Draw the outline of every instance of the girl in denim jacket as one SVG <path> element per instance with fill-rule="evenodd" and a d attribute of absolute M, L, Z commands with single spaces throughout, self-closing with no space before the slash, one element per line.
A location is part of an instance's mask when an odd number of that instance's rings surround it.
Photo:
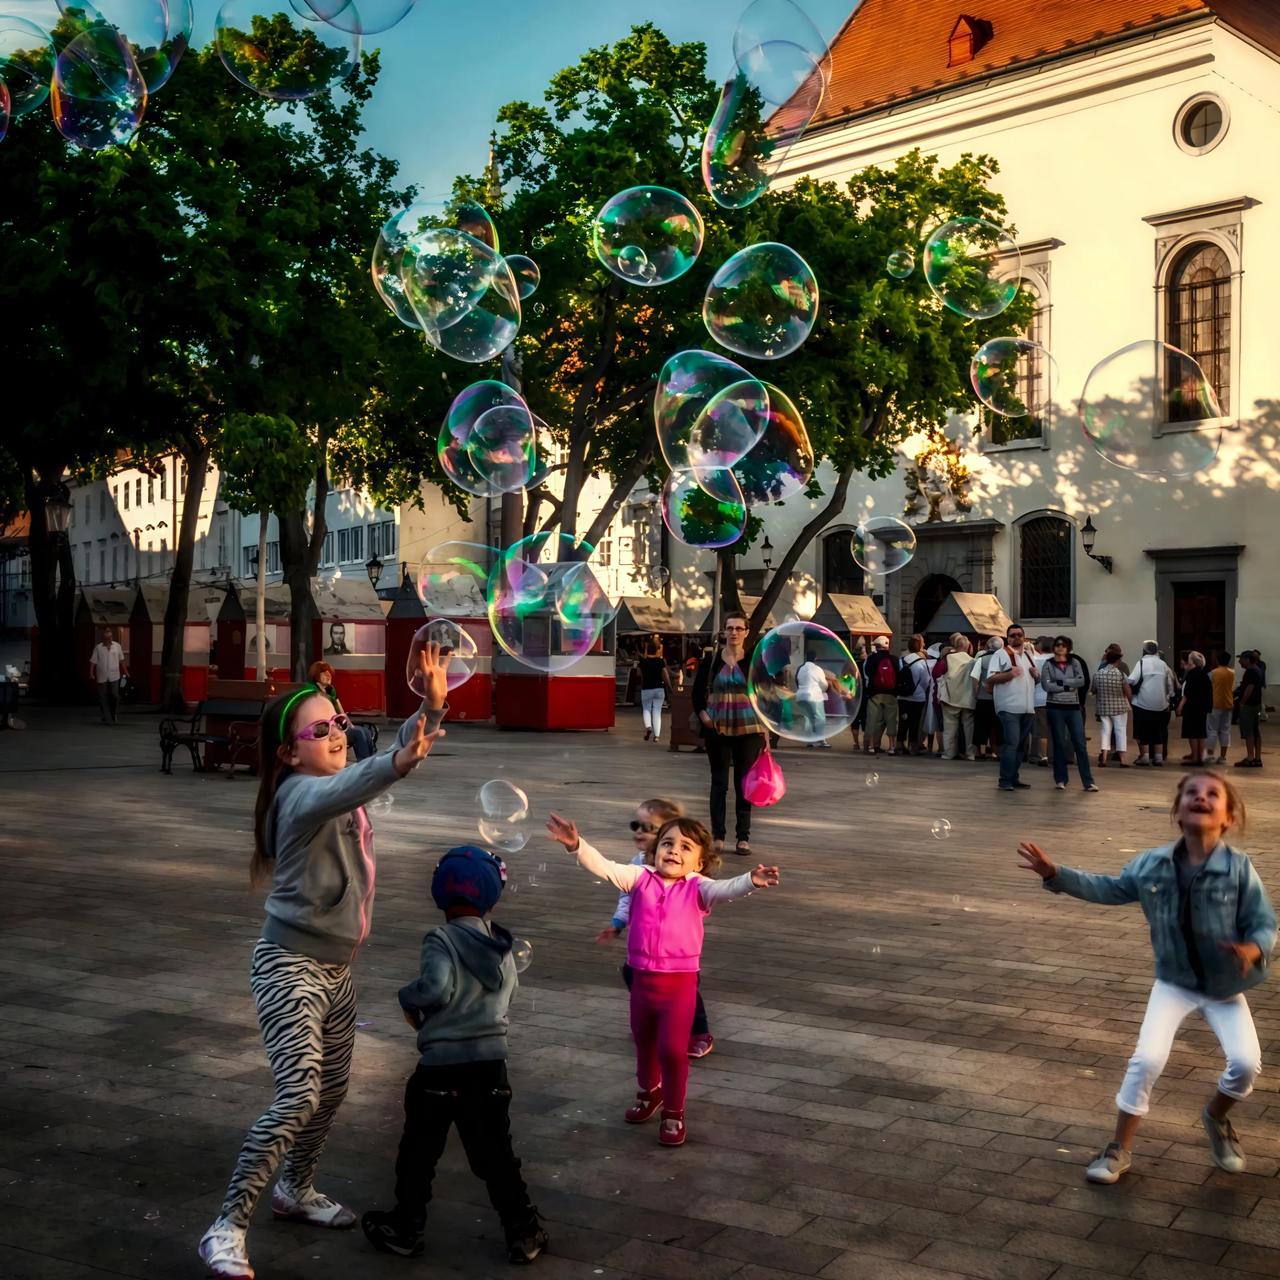
<path fill-rule="evenodd" d="M 1177 842 L 1145 851 L 1128 863 L 1119 876 L 1092 874 L 1055 864 L 1035 843 L 1024 841 L 1017 849 L 1024 865 L 1042 876 L 1045 889 L 1109 906 L 1139 902 L 1147 919 L 1155 958 L 1156 976 L 1137 1044 L 1116 1100 L 1118 1110 L 1114 1139 L 1088 1166 L 1086 1177 L 1092 1182 L 1112 1184 L 1130 1168 L 1132 1144 L 1142 1116 L 1148 1112 L 1151 1089 L 1164 1068 L 1177 1031 L 1189 1013 L 1199 1009 L 1218 1039 L 1228 1060 L 1214 1096 L 1200 1115 L 1217 1165 L 1229 1174 L 1243 1172 L 1246 1163 L 1237 1135 L 1227 1117 L 1234 1104 L 1249 1095 L 1261 1068 L 1259 1040 L 1244 992 L 1264 979 L 1276 940 L 1276 915 L 1250 858 L 1223 842 L 1232 827 L 1244 828 L 1244 805 L 1231 783 L 1211 772 L 1192 772 L 1180 779 L 1171 812 L 1183 834 Z"/>

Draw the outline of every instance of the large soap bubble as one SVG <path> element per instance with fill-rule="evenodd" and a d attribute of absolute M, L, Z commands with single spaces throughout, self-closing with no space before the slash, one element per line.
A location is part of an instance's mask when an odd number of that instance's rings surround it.
<path fill-rule="evenodd" d="M 782 501 L 806 488 L 813 474 L 815 462 L 812 446 L 802 417 L 798 409 L 787 395 L 771 383 L 762 383 L 766 397 L 765 428 L 757 442 L 731 469 L 747 505 Z"/>
<path fill-rule="evenodd" d="M 691 547 L 714 548 L 730 545 L 741 537 L 746 524 L 747 510 L 738 482 L 731 471 L 723 470 L 715 472 L 672 471 L 664 484 L 660 500 L 661 513 L 667 528 L 676 539 Z"/>
<path fill-rule="evenodd" d="M 898 249 L 893 251 L 888 255 L 886 263 L 886 272 L 895 279 L 904 279 L 910 276 L 914 270 L 915 262 L 914 254 L 910 251 L 905 249 Z"/>
<path fill-rule="evenodd" d="M 527 793 L 516 784 L 506 779 L 493 779 L 483 784 L 480 788 L 477 796 L 481 814 L 487 817 L 506 819 L 526 817 L 529 811 L 529 801 Z"/>
<path fill-rule="evenodd" d="M 534 294 L 541 283 L 541 273 L 537 263 L 526 255 L 514 254 L 506 256 L 506 261 L 516 279 L 519 297 L 522 302 Z"/>
<path fill-rule="evenodd" d="M 96 25 L 76 36 L 62 50 L 56 61 L 50 94 L 54 124 L 65 139 L 80 148 L 95 150 L 126 144 L 137 131 L 147 105 L 147 89 L 129 44 L 114 28 Z"/>
<path fill-rule="evenodd" d="M 515 338 L 522 320 L 518 287 L 509 265 L 500 254 L 475 238 L 456 230 L 438 229 L 415 237 L 406 247 L 401 265 L 401 280 L 406 297 L 429 344 L 457 360 L 478 364 L 497 357 Z"/>
<path fill-rule="evenodd" d="M 703 247 L 704 227 L 701 215 L 689 200 L 673 190 L 657 186 L 636 186 L 615 194 L 597 213 L 592 225 L 593 248 L 599 261 L 618 278 L 632 285 L 655 286 L 670 283 L 690 269 Z"/>
<path fill-rule="evenodd" d="M 1188 354 L 1166 343 L 1143 339 L 1107 356 L 1090 372 L 1080 398 L 1080 419 L 1086 436 L 1101 456 L 1118 467 L 1153 478 L 1187 477 L 1212 464 L 1220 448 L 1222 412 L 1216 394 L 1199 364 Z"/>
<path fill-rule="evenodd" d="M 569 628 L 580 628 L 598 619 L 607 622 L 615 618 L 621 603 L 621 595 L 608 591 L 588 562 L 567 566 L 562 576 L 555 598 L 556 613 Z"/>
<path fill-rule="evenodd" d="M 400 23 L 414 7 L 416 0 L 293 0 L 294 6 L 303 5 L 321 21 L 341 31 L 358 35 L 369 35 L 386 31 Z"/>
<path fill-rule="evenodd" d="M 277 101 L 297 101 L 324 94 L 347 78 L 359 63 L 361 42 L 359 37 L 319 21 L 309 22 L 277 0 L 227 0 L 219 10 L 215 25 L 215 45 L 221 61 L 231 75 L 260 96 Z"/>
<path fill-rule="evenodd" d="M 944 223 L 931 234 L 924 247 L 924 274 L 930 289 L 948 308 L 965 317 L 979 319 L 991 318 L 1005 310 L 1017 295 L 1021 261 L 1017 245 L 1001 226 L 981 218 L 963 217 Z"/>
<path fill-rule="evenodd" d="M 787 738 L 808 743 L 820 742 L 849 728 L 858 708 L 859 677 L 857 665 L 850 652 L 834 633 L 815 623 L 797 620 L 785 622 L 762 636 L 749 664 L 748 691 L 756 712 L 769 729 Z"/>
<path fill-rule="evenodd" d="M 702 422 L 708 404 L 720 393 L 753 381 L 746 370 L 725 356 L 693 348 L 677 353 L 666 361 L 659 375 L 654 401 L 655 428 L 660 449 L 668 465 L 674 470 L 687 470 L 696 464 L 709 465 L 708 453 L 723 451 L 724 441 L 715 439 L 721 430 L 736 429 L 735 423 Z M 762 421 L 754 424 L 752 440 L 737 453 L 738 458 L 765 429 Z"/>
<path fill-rule="evenodd" d="M 825 84 L 830 77 L 830 53 L 826 42 L 805 12 L 791 0 L 754 0 L 743 12 L 735 28 L 732 42 L 734 62 L 738 69 L 752 75 L 766 101 L 775 105 L 787 104 L 808 80 L 808 66 L 816 65 Z M 768 56 L 775 46 L 790 46 L 789 60 Z"/>
<path fill-rule="evenodd" d="M 486 608 L 485 596 L 490 568 L 498 553 L 496 547 L 452 540 L 430 548 L 418 567 L 416 578 L 417 593 L 425 608 L 431 613 L 467 617 L 483 616 Z"/>
<path fill-rule="evenodd" d="M 452 402 L 438 436 L 437 452 L 443 470 L 456 485 L 479 497 L 518 490 L 527 482 L 536 464 L 534 419 L 520 394 L 498 380 L 483 380 L 467 386 Z"/>
<path fill-rule="evenodd" d="M 409 689 L 419 697 L 425 697 L 425 686 L 420 673 L 416 670 L 418 655 L 426 645 L 432 643 L 440 645 L 442 654 L 447 653 L 446 686 L 451 691 L 466 683 L 475 672 L 478 659 L 478 647 L 469 633 L 457 623 L 449 619 L 433 619 L 418 629 L 412 637 L 407 666 Z"/>
<path fill-rule="evenodd" d="M 97 0 L 91 5 L 84 0 L 57 0 L 63 13 L 88 22 L 92 26 L 112 26 L 129 43 L 149 94 L 153 94 L 167 82 L 188 47 L 194 22 L 193 0 Z"/>
<path fill-rule="evenodd" d="M 916 535 L 910 527 L 895 517 L 884 516 L 867 519 L 857 526 L 852 537 L 854 561 L 868 573 L 882 575 L 898 571 L 911 561 L 916 547 Z"/>
<path fill-rule="evenodd" d="M 31 21 L 11 14 L 0 14 L 0 77 L 9 92 L 11 113 L 14 118 L 23 116 L 40 106 L 49 96 L 56 56 L 49 34 Z"/>
<path fill-rule="evenodd" d="M 818 314 L 819 290 L 812 269 L 798 253 L 784 244 L 769 242 L 752 245 L 732 255 L 714 274 L 704 297 L 703 320 L 712 338 L 727 349 L 751 358 L 779 359 L 797 350 L 811 334 Z"/>
<path fill-rule="evenodd" d="M 1037 416 L 1042 413 L 1056 386 L 1057 366 L 1048 350 L 1038 343 L 1025 338 L 1011 336 L 992 339 L 980 347 L 971 360 L 970 380 L 977 398 L 993 412 L 1010 417 Z"/>

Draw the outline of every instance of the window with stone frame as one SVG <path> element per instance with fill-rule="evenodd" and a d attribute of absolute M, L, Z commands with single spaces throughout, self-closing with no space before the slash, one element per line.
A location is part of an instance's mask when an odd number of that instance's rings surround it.
<path fill-rule="evenodd" d="M 1043 412 L 1011 417 L 984 408 L 982 412 L 985 433 L 990 444 L 998 446 L 1020 441 L 1042 441 L 1046 425 Z M 1018 399 L 1025 405 L 1038 405 L 1044 403 L 1045 355 L 1033 353 L 1018 361 L 1016 381 Z M 1036 300 L 1037 306 L 1023 336 L 1043 349 L 1047 336 L 1047 307 L 1039 289 L 1033 281 L 1020 279 L 1020 288 Z"/>
<path fill-rule="evenodd" d="M 1024 621 L 1070 619 L 1074 612 L 1073 589 L 1073 527 L 1067 519 L 1053 515 L 1039 515 L 1023 521 L 1019 526 L 1019 600 L 1017 616 Z"/>
<path fill-rule="evenodd" d="M 1232 271 L 1227 255 L 1218 245 L 1203 243 L 1191 246 L 1173 263 L 1166 291 L 1166 330 L 1169 344 L 1195 358 L 1213 389 L 1224 416 L 1230 413 L 1232 318 Z M 1196 421 L 1202 412 L 1200 397 L 1184 395 L 1172 376 L 1166 375 L 1166 422 Z"/>

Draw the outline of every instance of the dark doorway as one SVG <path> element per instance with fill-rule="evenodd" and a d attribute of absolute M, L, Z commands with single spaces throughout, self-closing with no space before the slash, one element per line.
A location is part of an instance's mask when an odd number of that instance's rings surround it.
<path fill-rule="evenodd" d="M 827 536 L 823 542 L 823 588 L 826 593 L 857 595 L 866 594 L 864 570 L 853 559 L 852 532 L 844 529 Z"/>
<path fill-rule="evenodd" d="M 1222 579 L 1210 581 L 1175 581 L 1171 583 L 1173 598 L 1173 653 L 1166 655 L 1174 666 L 1188 650 L 1199 650 L 1209 660 L 1216 651 L 1226 648 L 1226 583 Z"/>
<path fill-rule="evenodd" d="M 915 598 L 912 629 L 914 633 L 924 634 L 928 643 L 946 638 L 942 633 L 930 634 L 926 629 L 943 604 L 952 592 L 964 590 L 959 583 L 947 575 L 935 574 L 924 579 L 917 590 Z"/>

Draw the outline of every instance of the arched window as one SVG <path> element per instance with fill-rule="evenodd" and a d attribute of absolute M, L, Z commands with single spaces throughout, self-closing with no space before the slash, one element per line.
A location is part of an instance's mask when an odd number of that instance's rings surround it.
<path fill-rule="evenodd" d="M 1073 561 L 1074 541 L 1072 524 L 1063 517 L 1043 513 L 1022 521 L 1018 527 L 1018 557 L 1019 603 L 1017 615 L 1023 621 L 1071 620 L 1074 611 L 1073 586 Z"/>
<path fill-rule="evenodd" d="M 866 595 L 864 572 L 854 559 L 852 551 L 852 531 L 846 528 L 830 533 L 822 542 L 822 575 L 824 592 L 830 594 Z"/>
<path fill-rule="evenodd" d="M 1197 360 L 1216 394 L 1223 414 L 1229 414 L 1232 325 L 1231 307 L 1232 277 L 1231 266 L 1225 251 L 1217 245 L 1202 243 L 1190 246 L 1173 264 L 1166 291 L 1166 329 L 1168 342 Z M 1170 422 L 1195 420 L 1201 411 L 1197 398 L 1182 396 L 1171 378 L 1166 389 L 1166 420 Z"/>
<path fill-rule="evenodd" d="M 988 410 L 985 414 L 991 445 L 1002 445 L 1017 441 L 1042 440 L 1045 429 L 1044 410 L 1011 418 Z M 1043 406 L 1046 402 L 1046 380 L 1048 373 L 1044 357 L 1034 354 L 1019 360 L 1016 376 L 1016 393 L 1023 406 Z M 1036 308 L 1023 336 L 1042 347 L 1047 345 L 1047 300 L 1036 282 L 1024 278 L 1019 281 L 1019 288 L 1035 301 Z"/>

